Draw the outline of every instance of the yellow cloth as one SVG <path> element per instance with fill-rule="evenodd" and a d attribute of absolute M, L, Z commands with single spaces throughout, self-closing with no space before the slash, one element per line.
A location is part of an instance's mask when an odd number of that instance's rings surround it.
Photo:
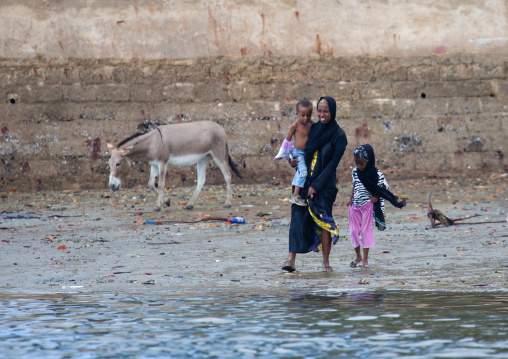
<path fill-rule="evenodd" d="M 322 229 L 324 229 L 331 233 L 332 236 L 339 236 L 339 231 L 337 223 L 335 221 L 333 226 L 329 223 L 322 221 L 322 214 L 316 214 L 311 210 L 311 206 L 308 205 L 308 210 L 314 222 Z M 311 169 L 310 174 L 312 176 L 315 165 L 317 161 L 318 153 L 317 149 L 314 153 L 313 158 L 311 164 Z M 321 239 L 321 231 L 316 230 L 317 234 Z M 323 250 L 321 244 L 318 246 L 319 250 Z M 309 199 L 307 199 L 308 204 L 309 204 Z"/>

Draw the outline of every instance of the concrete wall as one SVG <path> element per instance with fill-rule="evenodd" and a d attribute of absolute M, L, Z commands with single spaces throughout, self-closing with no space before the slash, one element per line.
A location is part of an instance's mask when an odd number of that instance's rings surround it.
<path fill-rule="evenodd" d="M 159 124 L 212 119 L 222 125 L 228 134 L 231 154 L 247 181 L 289 184 L 293 173 L 286 164 L 271 161 L 295 116 L 294 104 L 303 97 L 315 100 L 324 94 L 337 98 L 339 124 L 345 129 L 350 143 L 338 174 L 341 180 L 349 181 L 353 147 L 370 142 L 375 148 L 379 166 L 393 177 L 476 175 L 487 172 L 508 171 L 504 154 L 508 141 L 506 27 L 506 7 L 504 1 L 413 1 L 319 1 L 311 3 L 295 1 L 243 3 L 224 1 L 146 1 L 141 5 L 128 1 L 73 1 L 3 1 L 0 7 L 0 190 L 28 190 L 74 188 L 106 188 L 108 177 L 106 141 L 119 141 L 135 132 L 148 130 Z M 195 174 L 193 168 L 172 168 L 167 181 L 173 185 L 194 185 Z M 148 165 L 135 164 L 128 186 L 147 182 Z M 208 170 L 208 183 L 222 183 L 220 172 L 214 165 Z"/>

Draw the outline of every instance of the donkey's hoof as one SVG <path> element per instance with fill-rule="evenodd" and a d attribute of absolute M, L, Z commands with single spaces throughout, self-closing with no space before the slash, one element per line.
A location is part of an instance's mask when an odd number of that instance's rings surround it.
<path fill-rule="evenodd" d="M 171 203 L 170 199 L 168 197 L 164 202 L 164 204 L 168 207 L 170 207 Z"/>
<path fill-rule="evenodd" d="M 158 206 L 156 206 L 153 208 L 153 210 L 158 212 L 162 209 Z"/>
<path fill-rule="evenodd" d="M 223 208 L 231 208 L 231 205 L 229 204 L 225 204 Z"/>
<path fill-rule="evenodd" d="M 187 210 L 191 210 L 195 207 L 192 205 L 187 205 L 183 208 Z"/>

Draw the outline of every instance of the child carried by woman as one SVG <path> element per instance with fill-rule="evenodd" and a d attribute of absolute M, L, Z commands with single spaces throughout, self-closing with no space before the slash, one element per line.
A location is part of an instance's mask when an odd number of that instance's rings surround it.
<path fill-rule="evenodd" d="M 294 191 L 290 198 L 290 203 L 291 203 L 301 206 L 307 206 L 307 203 L 300 197 L 300 189 L 304 186 L 307 175 L 307 167 L 304 159 L 306 143 L 311 129 L 312 123 L 311 119 L 312 113 L 312 103 L 305 99 L 298 102 L 296 106 L 296 114 L 298 118 L 290 127 L 288 134 L 284 140 L 280 150 L 273 160 L 277 160 L 283 158 L 289 160 L 291 155 L 297 162 L 297 169 L 292 184 L 294 187 Z M 294 147 L 291 141 L 294 136 Z"/>

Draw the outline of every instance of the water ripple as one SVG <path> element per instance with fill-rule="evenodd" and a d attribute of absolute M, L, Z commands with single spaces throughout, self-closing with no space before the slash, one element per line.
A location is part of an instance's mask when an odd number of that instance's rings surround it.
<path fill-rule="evenodd" d="M 458 294 L 397 292 L 393 293 L 345 293 L 321 295 L 313 293 L 286 293 L 280 296 L 213 293 L 199 294 L 175 293 L 171 295 L 87 294 L 35 295 L 0 295 L 0 350 L 4 358 L 154 358 L 158 357 L 187 358 L 348 358 L 360 357 L 379 358 L 508 358 L 508 345 L 506 325 L 508 317 L 508 294 Z"/>

